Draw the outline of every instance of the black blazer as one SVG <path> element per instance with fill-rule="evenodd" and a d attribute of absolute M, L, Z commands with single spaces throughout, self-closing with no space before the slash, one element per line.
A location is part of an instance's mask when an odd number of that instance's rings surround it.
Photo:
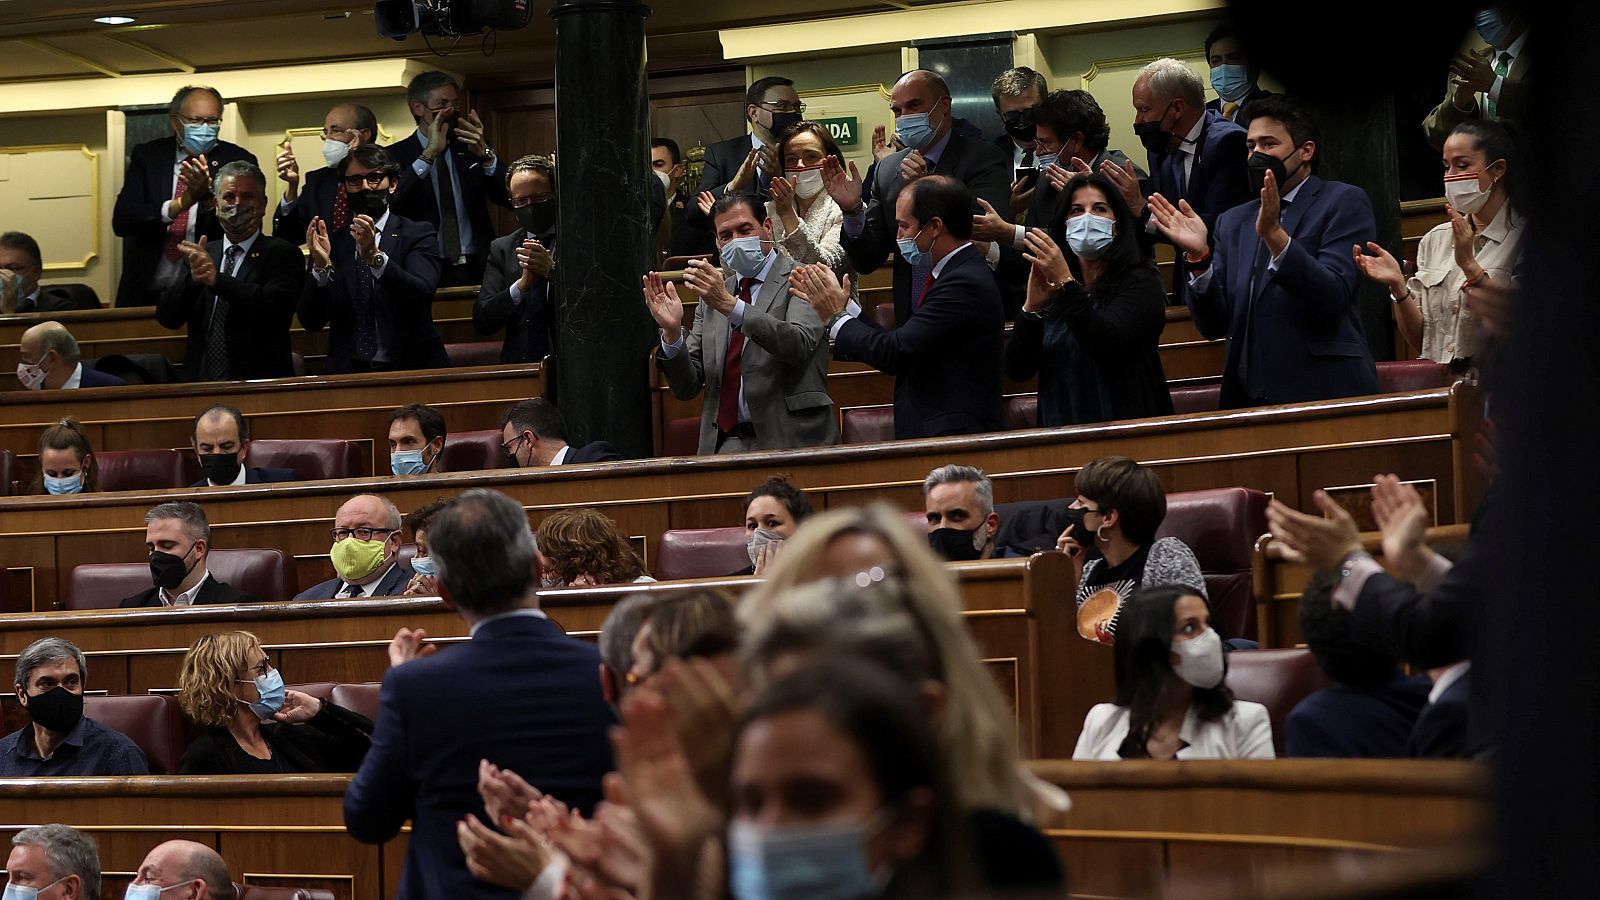
<path fill-rule="evenodd" d="M 669 201 L 668 212 L 671 228 L 665 247 L 666 256 L 690 256 L 704 254 L 716 254 L 717 248 L 709 229 L 709 223 L 702 215 L 701 224 L 697 225 L 691 220 L 698 212 L 695 196 L 682 193 L 681 189 Z"/>
<path fill-rule="evenodd" d="M 496 174 L 490 175 L 481 161 L 459 147 L 452 137 L 451 153 L 460 186 L 462 204 L 468 216 L 473 234 L 473 246 L 463 246 L 463 252 L 480 256 L 486 254 L 495 234 L 488 210 L 489 201 L 510 209 L 509 195 L 504 176 L 507 161 L 497 161 Z M 439 223 L 438 198 L 434 190 L 432 173 L 426 178 L 418 177 L 412 166 L 422 153 L 422 144 L 414 131 L 410 136 L 386 148 L 401 165 L 401 177 L 392 204 L 394 211 L 410 221 L 430 223 L 436 230 Z M 431 251 L 436 258 L 442 252 L 436 241 Z M 433 165 L 434 169 L 445 165 L 442 154 Z"/>
<path fill-rule="evenodd" d="M 1230 121 L 1247 130 L 1252 117 L 1244 115 L 1246 109 L 1253 101 L 1276 95 L 1275 93 L 1257 86 L 1238 105 Z M 1218 96 L 1207 102 L 1206 109 L 1221 114 L 1224 101 Z"/>
<path fill-rule="evenodd" d="M 377 244 L 389 258 L 381 278 L 373 284 L 370 310 L 373 316 L 379 345 L 387 348 L 389 369 L 402 370 L 446 367 L 449 361 L 432 316 L 431 304 L 440 279 L 441 263 L 434 226 L 389 212 Z M 329 327 L 329 345 L 325 374 L 354 372 L 357 336 L 354 301 L 356 266 L 365 264 L 355 258 L 355 242 L 347 233 L 330 235 L 334 273 L 328 285 L 320 288 L 310 274 L 298 308 L 299 320 L 309 332 Z"/>
<path fill-rule="evenodd" d="M 899 254 L 896 242 L 895 202 L 901 187 L 900 164 L 910 150 L 903 150 L 887 157 L 877 166 L 872 198 L 865 208 L 865 225 L 861 234 L 854 238 L 842 237 L 842 247 L 861 276 L 877 271 L 892 252 L 894 261 L 894 296 L 897 325 L 902 325 L 911 317 L 913 269 Z M 982 212 L 975 200 L 983 199 L 1004 217 L 1009 216 L 1009 201 L 1013 170 L 1010 157 L 988 142 L 952 133 L 937 162 L 933 173 L 949 176 L 965 184 L 974 196 L 973 213 Z M 987 274 L 988 268 L 980 257 L 979 261 Z M 989 273 L 990 282 L 995 281 L 993 273 Z"/>
<path fill-rule="evenodd" d="M 80 380 L 79 388 L 126 386 L 126 381 L 116 376 L 100 372 L 85 363 Z"/>
<path fill-rule="evenodd" d="M 1301 701 L 1292 709 L 1284 724 L 1284 755 L 1293 757 L 1344 758 L 1401 758 L 1412 755 L 1408 750 L 1408 742 L 1427 699 L 1431 684 L 1425 676 L 1407 677 L 1396 670 L 1388 682 L 1367 689 L 1338 685 L 1317 691 Z"/>
<path fill-rule="evenodd" d="M 614 767 L 607 731 L 616 722 L 602 695 L 596 673 L 601 660 L 594 644 L 564 635 L 558 626 L 543 617 L 516 615 L 481 622 L 471 639 L 386 671 L 371 750 L 344 795 L 344 819 L 349 835 L 366 843 L 385 843 L 409 820 L 413 826 L 396 895 L 399 900 L 518 900 L 520 893 L 476 880 L 468 871 L 454 831 L 465 814 L 485 815 L 477 789 L 479 759 L 516 772 L 538 789 L 587 815 L 601 798 L 601 778 Z"/>
<path fill-rule="evenodd" d="M 556 281 L 552 278 L 535 278 L 529 291 L 524 294 L 520 307 L 513 304 L 510 289 L 522 275 L 515 253 L 529 234 L 519 227 L 514 233 L 496 239 L 491 245 L 480 288 L 473 310 L 473 325 L 479 334 L 491 335 L 504 329 L 505 333 L 500 359 L 502 363 L 538 362 L 549 353 L 557 305 Z M 538 238 L 543 246 L 554 251 L 555 238 L 553 234 Z"/>
<path fill-rule="evenodd" d="M 1001 364 L 1004 318 L 999 291 L 985 261 L 970 244 L 955 250 L 914 314 L 888 333 L 861 319 L 848 319 L 840 326 L 835 349 L 895 376 L 895 435 L 897 439 L 976 433 L 1002 430 Z"/>
<path fill-rule="evenodd" d="M 157 306 L 156 318 L 168 329 L 188 329 L 184 373 L 186 381 L 202 380 L 207 336 L 219 296 L 228 302 L 225 327 L 229 380 L 289 377 L 293 371 L 289 332 L 305 278 L 305 262 L 302 253 L 288 242 L 260 233 L 239 265 L 237 275 L 221 275 L 224 240 L 209 241 L 206 249 L 219 271 L 214 290 L 196 282 L 186 264 L 181 277 L 166 288 Z"/>
<path fill-rule="evenodd" d="M 256 759 L 244 751 L 226 728 L 210 728 L 198 735 L 185 751 L 180 763 L 180 775 L 260 774 L 263 767 L 276 763 L 284 772 L 299 773 L 352 772 L 359 768 L 371 744 L 373 722 L 360 714 L 324 700 L 320 711 L 306 724 L 263 722 L 261 728 L 263 737 L 272 750 L 274 759 L 270 762 Z"/>
<path fill-rule="evenodd" d="M 313 217 L 321 217 L 331 231 L 336 191 L 340 190 L 337 169 L 328 167 L 303 174 L 301 189 L 295 202 L 287 211 L 280 205 L 274 207 L 273 224 L 273 236 L 297 246 L 304 246 L 306 232 Z"/>
<path fill-rule="evenodd" d="M 1255 195 L 1249 188 L 1245 129 L 1224 118 L 1215 110 L 1205 114 L 1196 157 L 1185 190 L 1182 186 L 1182 152 L 1148 153 L 1150 193 L 1159 193 L 1175 205 L 1180 197 L 1187 200 L 1207 226 L 1214 242 L 1218 219 L 1223 212 L 1248 201 Z M 1189 267 L 1184 254 L 1178 253 L 1174 267 L 1174 299 L 1180 301 L 1186 296 Z M 1151 212 L 1147 206 L 1141 225 L 1147 224 Z M 1152 240 L 1167 240 L 1157 231 L 1151 236 Z"/>
<path fill-rule="evenodd" d="M 707 148 L 703 160 L 702 177 L 694 196 L 702 192 L 709 192 L 719 199 L 726 193 L 726 187 L 736 174 L 755 144 L 752 135 L 747 133 L 714 143 Z M 700 211 L 692 195 L 687 202 L 686 219 L 691 227 L 709 233 L 712 227 L 711 218 Z M 770 194 L 761 189 L 759 175 L 752 185 L 753 191 L 764 201 L 770 199 Z M 716 252 L 712 249 L 705 252 Z"/>
<path fill-rule="evenodd" d="M 1472 758 L 1489 749 L 1489 742 L 1477 742 L 1474 736 L 1471 680 L 1474 673 L 1469 670 L 1452 683 L 1435 701 L 1424 706 L 1410 733 L 1407 748 L 1410 756 L 1428 758 Z"/>
<path fill-rule="evenodd" d="M 295 470 L 291 468 L 267 467 L 246 467 L 246 473 L 245 484 L 279 483 L 297 481 L 299 477 Z M 205 477 L 194 483 L 190 487 L 206 487 L 210 484 Z"/>
<path fill-rule="evenodd" d="M 94 291 L 86 285 L 76 285 L 76 291 L 59 286 L 42 286 L 33 303 L 26 308 L 22 308 L 23 299 L 19 299 L 17 313 L 41 313 L 102 308 Z"/>
<path fill-rule="evenodd" d="M 213 576 L 208 576 L 202 583 L 193 601 L 193 605 L 231 604 L 261 602 L 260 598 L 249 595 L 224 582 L 220 582 Z M 159 588 L 152 587 L 144 591 L 121 601 L 119 608 L 164 607 L 159 595 Z"/>
<path fill-rule="evenodd" d="M 581 447 L 571 447 L 562 463 L 567 464 L 612 461 L 622 460 L 623 456 L 609 443 L 602 441 L 595 441 Z"/>
<path fill-rule="evenodd" d="M 124 239 L 123 268 L 115 303 L 117 307 L 144 305 L 163 252 L 168 225 L 162 221 L 163 208 L 173 199 L 173 170 L 177 149 L 176 137 L 168 136 L 139 145 L 133 149 L 123 187 L 113 208 L 113 233 Z M 220 140 L 206 157 L 213 177 L 221 165 L 241 160 L 256 164 L 257 158 L 244 148 Z M 207 202 L 190 209 L 190 214 L 198 217 L 195 230 L 196 239 L 203 235 L 215 241 L 222 237 L 221 225 Z"/>

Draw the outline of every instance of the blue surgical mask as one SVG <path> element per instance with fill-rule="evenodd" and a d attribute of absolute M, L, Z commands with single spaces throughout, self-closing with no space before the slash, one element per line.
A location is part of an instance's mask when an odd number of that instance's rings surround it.
<path fill-rule="evenodd" d="M 1210 74 L 1211 85 L 1220 97 L 1227 102 L 1238 103 L 1249 93 L 1251 85 L 1245 65 L 1227 64 L 1212 68 Z"/>
<path fill-rule="evenodd" d="M 930 253 L 919 248 L 915 242 L 922 232 L 920 228 L 916 235 L 906 238 L 898 238 L 896 243 L 900 254 L 908 264 L 914 267 L 927 263 Z"/>
<path fill-rule="evenodd" d="M 254 681 L 259 697 L 258 701 L 248 703 L 249 708 L 262 720 L 269 720 L 283 707 L 286 697 L 286 688 L 280 672 L 273 668 L 265 674 L 257 676 Z"/>
<path fill-rule="evenodd" d="M 1036 165 L 1041 172 L 1050 165 L 1054 164 L 1058 164 L 1059 153 L 1051 154 L 1040 154 L 1035 157 Z"/>
<path fill-rule="evenodd" d="M 932 141 L 935 131 L 930 122 L 930 117 L 928 113 L 902 115 L 896 118 L 896 132 L 901 142 L 907 147 L 914 150 L 925 149 Z"/>
<path fill-rule="evenodd" d="M 432 559 L 426 556 L 415 556 L 411 561 L 411 568 L 416 574 L 426 576 L 433 576 L 437 575 L 437 569 Z"/>
<path fill-rule="evenodd" d="M 48 495 L 55 495 L 76 494 L 82 492 L 82 472 L 69 476 L 59 477 L 43 476 L 43 484 Z"/>
<path fill-rule="evenodd" d="M 424 462 L 422 449 L 406 451 L 392 451 L 391 456 L 391 469 L 394 475 L 416 475 L 425 473 L 430 466 Z"/>
<path fill-rule="evenodd" d="M 0 900 L 35 900 L 39 893 L 52 887 L 67 879 L 64 877 L 39 888 L 8 883 L 4 888 L 4 892 L 0 896 Z"/>
<path fill-rule="evenodd" d="M 1507 45 L 1505 41 L 1507 37 L 1508 27 L 1503 17 L 1498 9 L 1491 8 L 1479 11 L 1475 17 L 1475 28 L 1484 41 L 1497 49 L 1504 49 Z"/>
<path fill-rule="evenodd" d="M 165 887 L 152 884 L 131 884 L 127 887 L 123 896 L 125 900 L 159 900 L 161 894 L 169 890 L 189 884 L 189 882 L 182 882 L 178 884 Z"/>
<path fill-rule="evenodd" d="M 762 248 L 762 238 L 759 234 L 733 238 L 721 247 L 719 255 L 724 266 L 744 277 L 756 277 L 765 265 L 767 254 Z"/>
<path fill-rule="evenodd" d="M 856 823 L 762 828 L 735 821 L 728 830 L 729 885 L 733 900 L 858 900 L 879 895 L 880 886 L 869 870 L 865 849 L 869 836 L 867 828 Z"/>
<path fill-rule="evenodd" d="M 209 152 L 216 146 L 219 129 L 219 125 L 201 124 L 188 124 L 183 124 L 185 148 L 194 154 L 204 154 Z"/>
<path fill-rule="evenodd" d="M 1104 255 L 1113 243 L 1115 235 L 1114 220 L 1090 213 L 1084 213 L 1067 219 L 1065 223 L 1065 237 L 1071 251 L 1081 259 L 1097 259 Z"/>

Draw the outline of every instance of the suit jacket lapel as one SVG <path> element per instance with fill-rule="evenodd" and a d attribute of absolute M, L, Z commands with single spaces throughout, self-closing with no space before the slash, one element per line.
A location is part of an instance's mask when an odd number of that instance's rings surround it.
<path fill-rule="evenodd" d="M 793 270 L 793 261 L 780 253 L 768 274 L 768 278 L 760 286 L 753 304 L 759 312 L 768 312 L 786 287 L 788 274 Z"/>
<path fill-rule="evenodd" d="M 1320 191 L 1322 180 L 1312 174 L 1301 186 L 1294 200 L 1281 209 L 1280 216 L 1281 224 L 1292 240 L 1296 239 L 1296 232 L 1308 209 Z M 1263 269 L 1255 287 L 1255 295 L 1259 296 L 1268 284 L 1275 280 L 1276 272 L 1266 272 L 1264 261 Z M 1259 253 L 1266 254 L 1270 253 L 1258 239 L 1257 243 L 1262 245 Z M 1264 257 L 1270 262 L 1270 254 Z"/>

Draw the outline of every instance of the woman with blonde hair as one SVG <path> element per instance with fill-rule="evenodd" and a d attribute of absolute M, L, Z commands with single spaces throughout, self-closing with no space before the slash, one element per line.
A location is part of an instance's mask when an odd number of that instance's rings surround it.
<path fill-rule="evenodd" d="M 300 692 L 286 690 L 282 678 L 252 633 L 236 631 L 201 636 L 180 663 L 178 704 L 185 715 L 204 730 L 186 750 L 180 764 L 180 774 L 256 774 L 357 771 L 369 747 L 373 723 L 357 713 Z"/>
<path fill-rule="evenodd" d="M 558 511 L 545 518 L 538 527 L 536 535 L 536 552 L 545 587 L 578 586 L 654 582 L 646 573 L 643 563 L 629 545 L 626 537 L 609 518 L 592 508 Z"/>
<path fill-rule="evenodd" d="M 97 468 L 94 461 L 92 444 L 80 423 L 75 418 L 67 417 L 44 429 L 37 444 L 40 472 L 34 479 L 27 493 L 33 495 L 63 495 L 98 491 Z"/>

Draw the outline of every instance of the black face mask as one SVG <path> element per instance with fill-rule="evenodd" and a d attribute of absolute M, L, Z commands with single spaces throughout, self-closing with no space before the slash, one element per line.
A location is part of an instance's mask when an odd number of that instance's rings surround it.
<path fill-rule="evenodd" d="M 1134 124 L 1135 133 L 1147 151 L 1151 153 L 1163 154 L 1168 152 L 1173 135 L 1161 126 L 1167 112 L 1171 107 L 1170 103 L 1168 107 L 1157 120 Z"/>
<path fill-rule="evenodd" d="M 162 551 L 153 551 L 148 559 L 154 585 L 169 591 L 176 589 L 193 569 L 193 565 L 186 564 L 183 557 Z"/>
<path fill-rule="evenodd" d="M 936 554 L 948 561 L 966 561 L 980 559 L 983 550 L 973 545 L 974 530 L 963 530 L 952 528 L 941 528 L 928 533 L 929 544 Z"/>
<path fill-rule="evenodd" d="M 1030 116 L 1031 110 L 1020 110 L 1005 113 L 1002 118 L 1007 134 L 1015 140 L 1024 144 L 1028 144 L 1036 141 L 1036 127 Z"/>
<path fill-rule="evenodd" d="M 544 235 L 552 231 L 556 223 L 557 213 L 557 204 L 553 199 L 513 209 L 513 212 L 520 226 L 529 234 Z"/>
<path fill-rule="evenodd" d="M 57 686 L 39 695 L 28 697 L 27 710 L 32 721 L 42 728 L 55 733 L 67 733 L 77 726 L 83 715 L 83 696 L 61 686 Z"/>
<path fill-rule="evenodd" d="M 1301 168 L 1297 166 L 1294 173 L 1289 173 L 1284 160 L 1263 151 L 1256 151 L 1250 155 L 1247 161 L 1248 182 L 1252 191 L 1257 195 L 1264 189 L 1265 175 L 1268 171 L 1272 172 L 1277 188 L 1281 194 L 1288 179 Z"/>
<path fill-rule="evenodd" d="M 359 215 L 368 215 L 375 223 L 388 210 L 389 194 L 385 189 L 365 190 L 347 194 L 347 202 L 349 211 L 352 216 Z"/>
<path fill-rule="evenodd" d="M 772 112 L 771 117 L 771 132 L 774 137 L 781 137 L 789 129 L 803 120 L 802 113 L 788 113 Z"/>
<path fill-rule="evenodd" d="M 1094 534 L 1085 523 L 1086 516 L 1090 510 L 1082 507 L 1069 507 L 1065 512 L 1068 523 L 1074 528 L 1068 536 L 1086 548 L 1093 549 L 1095 541 Z"/>
<path fill-rule="evenodd" d="M 199 458 L 203 471 L 212 485 L 231 485 L 237 478 L 241 468 L 237 453 L 200 454 Z"/>

